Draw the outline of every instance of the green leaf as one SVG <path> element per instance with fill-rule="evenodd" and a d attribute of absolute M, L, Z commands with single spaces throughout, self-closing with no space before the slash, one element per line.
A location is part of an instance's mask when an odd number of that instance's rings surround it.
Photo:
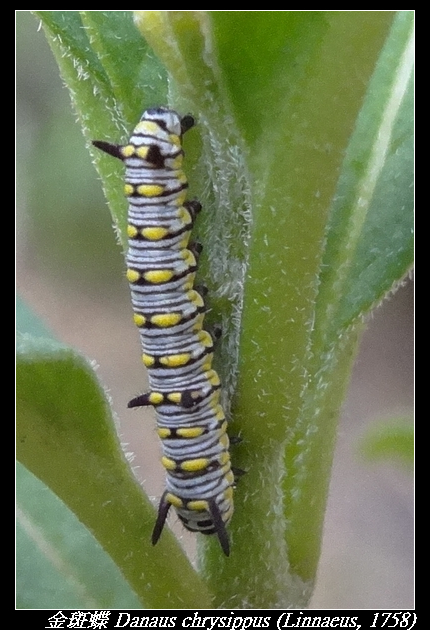
<path fill-rule="evenodd" d="M 414 27 L 412 12 L 400 12 L 382 52 L 370 83 L 366 99 L 357 121 L 356 128 L 349 144 L 335 196 L 327 231 L 327 243 L 323 260 L 317 316 L 325 320 L 317 323 L 320 333 L 327 328 L 335 338 L 341 329 L 350 325 L 377 304 L 408 270 L 413 262 L 413 153 L 414 130 L 413 111 Z"/>
<path fill-rule="evenodd" d="M 113 91 L 116 102 L 123 105 L 124 117 L 128 124 L 133 124 L 139 117 L 143 109 L 150 105 L 166 101 L 166 75 L 165 70 L 132 24 L 132 17 L 130 11 L 81 11 L 80 14 L 85 31 L 98 60 L 102 65 L 109 83 L 109 88 Z"/>
<path fill-rule="evenodd" d="M 310 560 L 318 558 L 318 536 L 322 531 L 322 517 L 328 488 L 331 459 L 335 442 L 338 415 L 348 383 L 360 333 L 363 329 L 362 318 L 409 270 L 412 259 L 413 192 L 410 185 L 413 175 L 410 149 L 412 112 L 409 91 L 411 71 L 411 38 L 413 30 L 413 12 L 400 12 L 396 17 L 373 73 L 355 129 L 348 146 L 327 223 L 317 281 L 313 285 L 316 292 L 313 309 L 308 312 L 309 340 L 303 342 L 308 354 L 300 361 L 300 355 L 292 355 L 301 371 L 304 381 L 299 409 L 293 416 L 297 418 L 290 447 L 286 452 L 284 489 L 289 500 L 285 509 L 291 525 L 286 535 L 292 550 L 291 561 L 301 573 L 312 575 L 317 566 Z M 397 157 L 394 148 L 400 121 L 408 121 L 409 132 L 404 137 L 404 144 Z M 339 84 L 338 91 L 344 100 L 345 79 L 344 88 Z M 363 34 L 362 44 L 367 43 Z"/>
<path fill-rule="evenodd" d="M 94 538 L 69 509 L 46 486 L 19 464 L 17 466 L 17 603 L 20 608 L 139 608 L 139 601 L 111 559 L 103 550 Z"/>
<path fill-rule="evenodd" d="M 186 602 L 189 607 L 200 605 L 202 601 L 210 602 L 205 588 L 198 578 L 173 537 L 166 532 L 158 548 L 154 550 L 150 542 L 151 533 L 155 516 L 153 508 L 135 479 L 121 449 L 106 395 L 96 378 L 92 366 L 75 351 L 49 338 L 18 332 L 17 349 L 17 453 L 19 461 L 56 493 L 89 529 L 112 558 L 146 607 L 176 607 Z M 180 585 L 176 584 L 178 571 L 183 577 Z M 147 582 L 152 584 L 151 590 L 147 588 Z M 157 579 L 163 574 L 162 583 Z"/>

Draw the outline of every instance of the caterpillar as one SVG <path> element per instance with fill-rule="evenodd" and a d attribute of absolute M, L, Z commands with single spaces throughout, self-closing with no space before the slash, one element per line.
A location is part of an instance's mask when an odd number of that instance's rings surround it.
<path fill-rule="evenodd" d="M 130 284 L 134 321 L 139 329 L 143 353 L 142 360 L 148 371 L 150 391 L 134 398 L 128 403 L 128 407 L 151 406 L 155 408 L 157 430 L 162 443 L 162 463 L 166 471 L 166 488 L 161 498 L 151 541 L 156 544 L 160 538 L 170 507 L 174 507 L 179 518 L 189 531 L 216 535 L 226 556 L 231 552 L 226 526 L 232 520 L 234 475 L 231 467 L 226 419 L 220 401 L 220 380 L 212 365 L 214 343 L 211 334 L 203 328 L 205 305 L 201 295 L 194 287 L 199 247 L 189 244 L 190 234 L 201 205 L 197 200 L 186 201 L 187 180 L 182 168 L 182 135 L 196 124 L 191 115 L 182 117 L 171 109 L 161 107 L 145 110 L 126 145 L 118 145 L 103 141 L 92 141 L 95 147 L 123 161 L 126 167 L 124 191 L 129 203 L 128 226 L 127 278 Z"/>

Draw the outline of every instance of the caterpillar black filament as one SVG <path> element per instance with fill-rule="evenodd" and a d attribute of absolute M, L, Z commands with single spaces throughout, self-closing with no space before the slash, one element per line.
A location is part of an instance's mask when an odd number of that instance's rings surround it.
<path fill-rule="evenodd" d="M 116 145 L 101 141 L 92 142 L 97 148 L 124 161 L 126 168 L 124 191 L 129 200 L 127 274 L 130 285 L 135 324 L 139 327 L 143 352 L 143 363 L 148 368 L 150 391 L 129 401 L 129 407 L 151 405 L 155 407 L 158 432 L 163 448 L 162 463 L 166 470 L 166 489 L 162 496 L 151 541 L 156 544 L 162 532 L 169 509 L 173 505 L 185 527 L 190 531 L 217 535 L 224 553 L 229 556 L 229 542 L 226 527 L 232 517 L 234 475 L 231 469 L 226 421 L 220 402 L 220 382 L 217 373 L 212 369 L 213 341 L 209 332 L 203 330 L 204 304 L 202 297 L 194 288 L 197 248 L 189 247 L 190 234 L 195 218 L 202 206 L 196 201 L 185 201 L 188 184 L 182 168 L 182 135 L 195 124 L 191 116 L 180 117 L 175 111 L 163 108 L 145 110 L 127 145 Z"/>

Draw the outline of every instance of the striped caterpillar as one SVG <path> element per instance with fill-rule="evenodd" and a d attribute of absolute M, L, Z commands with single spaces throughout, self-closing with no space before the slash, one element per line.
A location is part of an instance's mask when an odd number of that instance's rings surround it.
<path fill-rule="evenodd" d="M 117 145 L 102 141 L 92 142 L 96 147 L 125 163 L 126 170 L 124 190 L 129 202 L 128 229 L 127 277 L 130 284 L 134 320 L 139 329 L 143 351 L 142 360 L 148 371 L 150 391 L 131 400 L 128 407 L 151 406 L 155 408 L 158 434 L 161 439 L 163 451 L 162 463 L 166 471 L 166 488 L 161 498 L 151 543 L 156 544 L 161 535 L 169 509 L 173 505 L 182 523 L 190 531 L 217 535 L 223 551 L 228 557 L 230 548 L 226 526 L 232 517 L 234 477 L 230 461 L 226 419 L 220 403 L 220 379 L 212 368 L 213 338 L 203 327 L 205 306 L 201 296 L 194 286 L 198 249 L 189 245 L 191 229 L 201 206 L 198 201 L 186 201 L 187 180 L 182 169 L 183 153 L 181 136 L 195 124 L 191 116 L 180 117 L 175 111 L 162 107 L 145 110 L 127 145 Z"/>

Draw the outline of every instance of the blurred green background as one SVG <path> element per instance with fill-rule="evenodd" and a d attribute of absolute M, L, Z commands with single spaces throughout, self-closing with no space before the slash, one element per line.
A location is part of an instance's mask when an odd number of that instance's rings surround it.
<path fill-rule="evenodd" d="M 98 364 L 98 376 L 109 390 L 118 419 L 125 450 L 134 453 L 134 471 L 150 496 L 160 496 L 163 486 L 163 476 L 152 414 L 125 408 L 128 400 L 145 389 L 145 374 L 141 366 L 138 334 L 134 327 L 121 249 L 116 241 L 109 212 L 71 105 L 69 96 L 60 79 L 55 61 L 36 19 L 27 11 L 17 11 L 17 291 L 47 324 L 58 338 L 78 349 Z M 411 471 L 399 461 L 368 461 L 359 449 L 375 421 L 397 417 L 411 417 L 413 401 L 413 284 L 407 280 L 396 294 L 375 312 L 364 335 L 341 422 L 330 490 L 318 582 L 312 602 L 312 607 L 339 608 L 409 608 L 413 606 L 413 480 Z M 195 555 L 194 538 L 171 520 L 191 556 Z"/>

